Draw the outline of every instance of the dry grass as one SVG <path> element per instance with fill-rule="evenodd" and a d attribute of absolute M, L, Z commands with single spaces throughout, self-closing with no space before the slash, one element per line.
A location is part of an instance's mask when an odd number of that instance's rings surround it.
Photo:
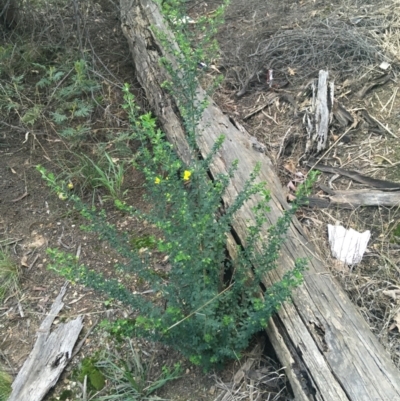
<path fill-rule="evenodd" d="M 242 360 L 242 369 L 250 361 L 252 367 L 244 370 L 243 375 L 238 374 L 240 371 L 235 374 L 230 382 L 222 381 L 220 377 L 215 376 L 216 386 L 219 391 L 218 395 L 214 401 L 258 401 L 262 400 L 271 401 L 284 401 L 291 399 L 290 394 L 286 386 L 286 377 L 284 372 L 284 368 L 279 368 L 274 360 L 268 358 L 259 356 L 255 360 L 251 357 Z"/>
<path fill-rule="evenodd" d="M 357 76 L 362 69 L 383 61 L 398 65 L 400 60 L 400 7 L 397 2 L 378 1 L 373 3 L 355 1 L 346 1 L 334 6 L 328 1 L 315 7 L 309 2 L 304 2 L 300 5 L 283 2 L 278 4 L 261 6 L 255 1 L 246 2 L 246 8 L 240 2 L 232 1 L 227 13 L 227 25 L 220 35 L 222 46 L 222 64 L 227 72 L 226 77 L 230 85 L 236 89 L 238 94 L 242 94 L 247 90 L 257 88 L 264 83 L 266 71 L 272 69 L 276 78 L 288 81 L 292 84 L 298 84 L 311 77 L 320 69 L 327 69 L 343 76 Z"/>

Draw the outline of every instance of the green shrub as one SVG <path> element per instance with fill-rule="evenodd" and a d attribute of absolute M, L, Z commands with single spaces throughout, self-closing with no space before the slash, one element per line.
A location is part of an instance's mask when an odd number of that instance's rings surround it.
<path fill-rule="evenodd" d="M 86 229 L 97 232 L 102 240 L 107 240 L 128 262 L 123 269 L 134 274 L 149 285 L 157 295 L 154 300 L 133 294 L 116 279 L 107 279 L 97 272 L 91 271 L 80 265 L 73 255 L 64 254 L 56 250 L 48 251 L 54 260 L 51 267 L 70 279 L 106 292 L 110 296 L 129 304 L 140 312 L 134 323 L 136 334 L 171 345 L 180 351 L 194 363 L 203 365 L 206 369 L 229 358 L 236 358 L 247 346 L 252 335 L 266 326 L 268 319 L 288 297 L 292 288 L 300 284 L 306 261 L 298 261 L 293 271 L 287 273 L 283 279 L 266 290 L 262 299 L 259 283 L 266 272 L 275 268 L 279 251 L 291 219 L 297 208 L 296 204 L 279 219 L 276 225 L 269 228 L 269 242 L 258 248 L 260 228 L 265 224 L 269 194 L 264 188 L 264 183 L 255 184 L 257 169 L 252 175 L 233 204 L 221 216 L 220 211 L 220 200 L 235 172 L 236 166 L 232 167 L 229 175 L 220 175 L 212 181 L 207 178 L 209 167 L 222 143 L 222 139 L 215 145 L 212 153 L 204 160 L 194 160 L 190 166 L 185 166 L 168 143 L 150 115 L 134 115 L 134 106 L 132 96 L 126 87 L 125 97 L 134 123 L 134 135 L 144 143 L 138 152 L 137 168 L 142 170 L 146 178 L 146 201 L 153 207 L 146 213 L 135 209 L 118 200 L 115 204 L 119 209 L 154 225 L 162 233 L 156 241 L 158 250 L 168 255 L 172 267 L 167 278 L 161 277 L 150 267 L 150 252 L 140 252 L 132 247 L 128 235 L 107 222 L 105 212 L 87 208 L 77 197 L 72 197 L 77 207 L 90 222 Z M 254 225 L 250 226 L 245 249 L 238 248 L 236 259 L 226 260 L 226 235 L 231 231 L 231 223 L 238 209 L 256 193 L 262 197 L 254 211 L 257 217 Z M 56 192 L 61 191 L 42 167 L 42 173 Z M 302 198 L 308 188 L 304 187 L 298 196 Z"/>
<path fill-rule="evenodd" d="M 292 217 L 309 189 L 311 179 L 300 189 L 298 195 L 299 202 L 283 213 L 275 225 L 268 228 L 268 242 L 261 241 L 260 233 L 267 221 L 269 194 L 264 183 L 256 183 L 259 167 L 257 166 L 232 204 L 225 210 L 221 210 L 221 199 L 239 166 L 235 162 L 227 173 L 208 179 L 208 171 L 225 139 L 221 136 L 205 159 L 199 159 L 196 141 L 199 121 L 208 102 L 197 98 L 196 90 L 197 86 L 198 63 L 207 54 L 200 51 L 190 51 L 190 45 L 183 34 L 185 27 L 176 23 L 178 42 L 183 53 L 176 53 L 166 36 L 159 36 L 177 57 L 178 67 L 174 67 L 164 60 L 172 81 L 165 84 L 177 97 L 191 149 L 191 160 L 186 163 L 179 159 L 172 145 L 167 141 L 150 113 L 140 114 L 128 86 L 124 88 L 125 108 L 129 115 L 132 129 L 131 138 L 141 143 L 136 156 L 135 167 L 145 175 L 146 203 L 152 207 L 146 212 L 137 210 L 120 200 L 114 202 L 119 210 L 153 225 L 160 232 L 155 241 L 158 251 L 166 255 L 171 266 L 168 276 L 160 275 L 151 267 L 151 251 L 132 247 L 128 234 L 120 231 L 107 221 L 105 212 L 86 207 L 76 196 L 71 196 L 75 206 L 89 222 L 85 229 L 96 232 L 102 240 L 106 240 L 128 262 L 120 268 L 133 274 L 153 290 L 153 295 L 134 294 L 117 279 L 109 279 L 79 263 L 74 256 L 53 249 L 48 251 L 53 260 L 50 267 L 69 279 L 105 292 L 110 296 L 131 305 L 138 313 L 131 324 L 116 322 L 118 335 L 122 331 L 166 343 L 178 350 L 195 364 L 201 365 L 206 369 L 223 364 L 228 359 L 240 357 L 240 353 L 247 347 L 253 334 L 265 327 L 270 317 L 290 295 L 291 290 L 301 283 L 306 260 L 297 260 L 293 270 L 261 294 L 260 282 L 265 274 L 276 267 L 276 262 Z M 249 226 L 245 248 L 238 247 L 234 259 L 227 258 L 226 239 L 236 212 L 254 195 L 258 200 L 254 212 L 256 221 Z M 64 192 L 62 188 L 46 170 L 39 166 L 42 176 L 57 193 Z"/>

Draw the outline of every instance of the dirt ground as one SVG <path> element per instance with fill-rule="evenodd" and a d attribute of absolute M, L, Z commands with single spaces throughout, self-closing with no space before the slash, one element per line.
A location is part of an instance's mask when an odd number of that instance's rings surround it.
<path fill-rule="evenodd" d="M 400 182 L 400 151 L 397 143 L 400 132 L 400 99 L 397 95 L 399 54 L 395 48 L 383 45 L 397 34 L 394 22 L 400 20 L 400 7 L 388 4 L 378 9 L 367 1 L 271 1 L 265 4 L 232 0 L 219 35 L 221 55 L 214 65 L 226 78 L 214 98 L 223 111 L 237 120 L 254 136 L 267 146 L 267 153 L 274 162 L 288 196 L 292 195 L 300 173 L 307 174 L 305 151 L 307 136 L 303 119 L 310 105 L 308 83 L 317 77 L 319 68 L 329 68 L 330 78 L 335 81 L 335 98 L 352 117 L 353 124 L 334 117 L 330 126 L 329 151 L 320 159 L 322 163 L 360 172 L 367 176 Z M 8 297 L 0 307 L 0 358 L 13 374 L 17 373 L 33 346 L 36 332 L 65 280 L 47 268 L 46 248 L 53 247 L 75 253 L 80 249 L 80 260 L 91 268 L 110 276 L 120 259 L 92 234 L 81 231 L 82 218 L 68 204 L 49 191 L 36 169 L 38 164 L 60 174 L 60 159 L 66 156 L 69 146 L 44 124 L 29 133 L 14 115 L 11 120 L 5 118 L 0 137 L 0 245 L 7 248 L 23 270 L 21 291 Z M 348 209 L 332 206 L 328 209 L 303 208 L 298 216 L 333 273 L 340 281 L 396 364 L 400 368 L 400 279 L 398 238 L 394 234 L 399 220 L 398 207 L 356 207 Z M 108 105 L 98 112 L 91 128 L 98 129 L 106 125 L 106 108 L 113 117 L 107 128 L 126 127 L 127 121 L 120 107 L 122 82 L 131 83 L 144 110 L 147 104 L 134 78 L 134 71 L 118 17 L 118 7 L 109 1 L 88 5 L 87 27 L 92 39 L 90 45 L 94 62 L 108 72 L 103 84 L 108 88 Z M 262 60 L 262 54 L 254 64 L 248 53 L 260 52 L 259 44 L 284 32 L 294 34 L 321 19 L 339 35 L 342 22 L 358 17 L 362 22 L 353 23 L 355 28 L 380 30 L 379 38 L 363 46 L 376 46 L 376 58 L 371 60 L 369 48 L 346 54 L 347 62 L 340 63 L 334 58 L 327 60 L 324 51 L 318 48 L 319 56 L 308 63 L 306 57 L 299 57 L 311 50 L 289 48 L 291 42 L 277 42 L 293 59 L 285 59 L 282 52 L 264 53 L 272 60 Z M 80 315 L 84 315 L 84 334 L 94 327 L 76 358 L 72 361 L 47 400 L 58 399 L 63 390 L 73 388 L 77 397 L 83 394 L 72 378 L 72 372 L 83 358 L 95 354 L 100 344 L 111 349 L 116 345 L 97 325 L 102 318 L 130 317 L 133 311 L 118 302 L 111 302 L 103 295 L 81 286 L 70 285 L 64 299 L 65 306 L 56 323 Z M 135 344 L 142 351 L 144 360 L 152 360 L 156 367 L 182 362 L 182 378 L 167 385 L 158 395 L 175 400 L 218 400 L 226 393 L 221 390 L 231 382 L 240 365 L 234 362 L 222 372 L 205 374 L 165 347 L 140 341 Z M 370 229 L 372 236 L 362 262 L 350 268 L 337 264 L 330 254 L 326 226 L 329 222 L 362 231 Z M 285 379 L 275 362 L 269 361 L 256 369 L 267 369 L 274 378 L 273 385 L 258 384 L 265 392 L 261 399 L 292 399 L 285 389 Z M 128 190 L 126 200 L 137 207 L 141 207 L 141 176 L 132 168 L 125 173 L 124 189 Z M 138 237 L 148 234 L 150 229 L 116 213 L 105 201 L 103 205 L 110 212 L 109 219 Z M 323 173 L 317 182 L 335 189 L 354 189 L 364 187 L 348 179 Z M 194 18 L 211 12 L 219 2 L 189 1 L 189 15 Z M 100 204 L 104 194 L 98 189 L 86 198 Z M 7 44 L 12 43 L 16 34 L 4 31 L 0 40 Z M 364 109 L 375 118 L 371 121 L 361 116 Z M 326 197 L 316 184 L 315 196 Z M 387 58 L 390 65 L 387 70 L 379 66 Z M 273 70 L 273 82 L 267 80 L 269 70 Z M 131 282 L 132 290 L 141 290 L 137 283 Z M 242 399 L 239 393 L 225 400 Z M 90 151 L 93 142 L 82 145 Z M 339 51 L 348 52 L 344 44 Z M 337 50 L 331 43 L 332 52 Z"/>

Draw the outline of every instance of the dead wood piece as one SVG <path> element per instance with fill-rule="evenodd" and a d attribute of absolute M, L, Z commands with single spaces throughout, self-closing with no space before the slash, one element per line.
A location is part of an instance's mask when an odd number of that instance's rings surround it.
<path fill-rule="evenodd" d="M 274 318 L 269 321 L 267 332 L 277 354 L 287 373 L 297 401 L 343 401 L 400 400 L 400 374 L 377 339 L 371 332 L 368 325 L 324 264 L 315 254 L 298 221 L 294 219 L 289 229 L 286 241 L 281 250 L 279 268 L 270 272 L 262 282 L 268 287 L 274 282 L 281 280 L 284 274 L 293 267 L 297 258 L 307 258 L 309 268 L 304 275 L 304 284 L 293 292 L 291 303 L 285 303 Z M 187 144 L 184 131 L 177 113 L 176 101 L 163 90 L 162 85 L 167 76 L 159 61 L 159 57 L 165 57 L 176 67 L 176 60 L 163 46 L 151 29 L 154 25 L 173 40 L 172 35 L 164 23 L 158 6 L 149 0 L 121 0 L 122 19 L 122 30 L 129 44 L 138 79 L 145 91 L 148 100 L 155 114 L 164 125 L 164 132 L 181 155 Z M 221 133 L 226 138 L 210 169 L 212 175 L 226 174 L 234 161 L 239 160 L 239 168 L 223 197 L 224 206 L 230 207 L 258 162 L 261 166 L 259 180 L 267 183 L 271 194 L 270 211 L 267 225 L 273 225 L 288 206 L 284 197 L 284 192 L 270 160 L 266 155 L 253 149 L 249 142 L 249 134 L 238 129 L 209 98 L 208 105 L 199 124 L 201 135 L 198 139 L 198 146 L 203 156 L 208 155 Z M 254 220 L 253 208 L 258 199 L 251 199 L 238 212 L 232 224 L 236 234 L 245 246 L 248 222 Z M 198 86 L 198 101 L 207 99 L 204 91 Z M 266 227 L 261 236 L 268 236 Z M 161 108 L 160 104 L 171 106 Z"/>
<path fill-rule="evenodd" d="M 293 96 L 287 93 L 281 93 L 280 95 L 280 99 L 288 103 L 293 106 L 294 112 L 294 116 L 297 116 L 298 111 L 298 107 L 296 102 Z"/>
<path fill-rule="evenodd" d="M 233 380 L 234 386 L 238 386 L 240 383 L 248 373 L 256 361 L 256 359 L 259 359 L 262 353 L 262 350 L 260 344 L 258 344 L 252 349 L 251 354 L 252 357 L 249 357 L 246 361 L 235 374 Z"/>
<path fill-rule="evenodd" d="M 365 96 L 367 92 L 368 92 L 372 89 L 377 86 L 383 85 L 384 84 L 390 80 L 390 75 L 385 74 L 371 83 L 367 83 L 359 92 L 357 92 L 356 96 L 361 99 Z"/>
<path fill-rule="evenodd" d="M 99 320 L 97 318 L 96 320 L 90 328 L 85 335 L 79 342 L 75 347 L 73 352 L 71 356 L 71 359 L 77 355 L 84 344 L 89 336 L 90 335 L 97 325 Z"/>
<path fill-rule="evenodd" d="M 377 133 L 382 135 L 386 132 L 390 134 L 390 135 L 395 138 L 399 138 L 393 132 L 374 117 L 370 115 L 366 109 L 359 109 L 361 115 L 365 121 L 369 124 L 370 128 L 370 130 Z"/>
<path fill-rule="evenodd" d="M 62 300 L 66 292 L 67 282 L 62 288 L 59 294 L 54 302 L 48 315 L 43 321 L 38 331 L 36 342 L 31 352 L 14 381 L 12 385 L 12 393 L 8 401 L 40 401 L 57 382 L 59 377 L 70 360 L 75 343 L 82 329 L 83 325 L 81 316 L 64 324 L 59 324 L 56 329 L 50 332 L 51 325 L 58 314 L 64 306 Z"/>
<path fill-rule="evenodd" d="M 307 124 L 306 128 L 308 134 L 308 138 L 306 146 L 306 154 L 314 150 L 318 153 L 325 149 L 328 136 L 328 129 L 331 118 L 334 94 L 333 93 L 333 83 L 328 83 L 328 72 L 323 70 L 319 72 L 318 86 L 316 89 L 314 83 L 312 84 L 313 96 L 311 112 L 313 114 L 311 117 L 310 113 L 306 114 Z"/>
<path fill-rule="evenodd" d="M 328 186 L 327 186 L 323 184 L 319 184 L 318 187 L 323 191 L 330 195 L 334 195 L 335 193 L 335 191 Z"/>
<path fill-rule="evenodd" d="M 314 207 L 325 208 L 334 206 L 337 207 L 349 209 L 353 209 L 362 206 L 384 206 L 389 207 L 400 206 L 400 192 L 387 192 L 371 190 L 366 190 L 355 190 L 337 191 L 328 197 L 329 200 L 320 198 L 311 198 L 308 206 Z"/>
<path fill-rule="evenodd" d="M 311 208 L 315 208 L 324 209 L 332 207 L 330 200 L 325 198 L 315 197 L 307 197 L 304 204 L 305 205 Z M 342 207 L 346 209 L 349 208 L 349 209 L 352 207 L 348 206 L 350 207 Z"/>
<path fill-rule="evenodd" d="M 346 127 L 350 124 L 353 124 L 354 120 L 352 116 L 339 102 L 335 100 L 334 102 L 332 111 L 335 118 L 339 123 L 342 127 Z"/>
<path fill-rule="evenodd" d="M 319 163 L 313 165 L 313 162 L 308 162 L 307 165 L 312 168 L 318 170 L 334 174 L 338 174 L 349 178 L 357 182 L 376 188 L 380 189 L 384 191 L 400 191 L 400 183 L 390 182 L 392 181 L 381 180 L 366 176 L 362 175 L 357 172 L 336 167 L 328 165 L 324 165 Z"/>
<path fill-rule="evenodd" d="M 399 206 L 400 204 L 400 192 L 384 192 L 380 191 L 360 190 L 353 190 L 349 191 L 336 191 L 335 195 L 331 196 L 330 197 L 331 202 L 337 205 L 341 204 L 345 205 L 349 205 L 353 208 L 360 206 L 388 206 L 386 207 Z"/>
<path fill-rule="evenodd" d="M 251 74 L 246 80 L 243 84 L 242 88 L 236 93 L 236 96 L 239 98 L 244 96 L 247 92 L 249 86 L 252 81 L 257 80 L 259 83 L 260 79 L 260 76 L 266 76 L 266 72 L 267 72 L 265 68 L 262 68 L 262 69 L 258 71 Z M 240 78 L 238 74 L 237 74 L 239 79 L 240 81 Z"/>

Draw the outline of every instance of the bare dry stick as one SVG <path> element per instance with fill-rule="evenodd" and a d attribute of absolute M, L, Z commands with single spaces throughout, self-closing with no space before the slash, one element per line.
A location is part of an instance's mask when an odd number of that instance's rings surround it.
<path fill-rule="evenodd" d="M 392 97 L 393 99 L 392 98 L 392 102 L 388 115 L 390 116 L 392 111 L 395 100 L 397 95 L 398 89 L 398 87 L 396 87 L 394 91 L 394 93 Z"/>
<path fill-rule="evenodd" d="M 254 115 L 261 111 L 268 106 L 271 105 L 278 96 L 277 94 L 276 96 L 272 96 L 268 101 L 251 112 L 244 117 L 243 120 L 245 121 Z"/>
<path fill-rule="evenodd" d="M 398 137 L 388 128 L 384 125 L 378 120 L 369 113 L 368 112 L 369 117 L 373 120 L 381 127 L 393 137 L 397 139 Z M 369 112 L 364 108 L 356 108 L 358 109 L 354 109 L 354 111 L 365 110 L 363 111 Z"/>
<path fill-rule="evenodd" d="M 309 172 L 311 172 L 320 161 L 333 149 L 336 145 L 350 130 L 354 128 L 357 123 L 355 122 L 336 140 L 336 141 L 324 152 L 322 156 L 318 159 L 317 160 L 310 169 Z"/>
<path fill-rule="evenodd" d="M 289 127 L 289 128 L 285 134 L 281 142 L 281 143 L 278 153 L 276 157 L 276 158 L 278 161 L 280 157 L 284 147 L 284 143 L 286 139 L 286 138 L 289 133 L 291 129 L 291 127 Z"/>

